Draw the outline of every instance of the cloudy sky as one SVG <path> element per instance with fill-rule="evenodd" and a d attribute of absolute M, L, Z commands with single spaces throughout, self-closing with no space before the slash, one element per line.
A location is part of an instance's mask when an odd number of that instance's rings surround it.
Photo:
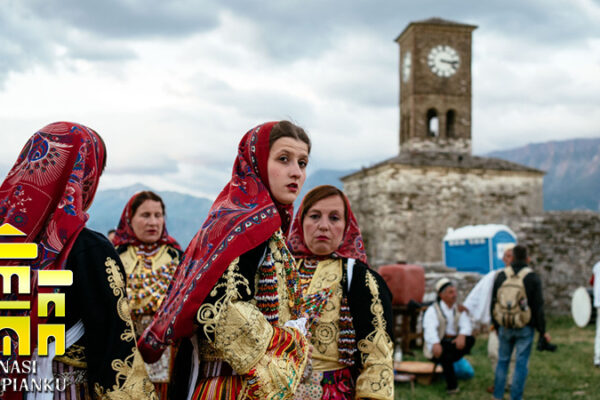
<path fill-rule="evenodd" d="M 550 140 L 600 136 L 600 2 L 596 0 L 514 0 L 492 1 L 468 0 L 338 0 L 204 1 L 185 0 L 1 0 L 0 9 L 0 175 L 5 175 L 28 137 L 50 121 L 69 120 L 86 124 L 101 133 L 109 147 L 109 162 L 100 190 L 141 182 L 156 188 L 214 197 L 228 179 L 239 139 L 250 127 L 267 120 L 290 119 L 307 129 L 314 143 L 309 173 L 322 168 L 346 169 L 364 167 L 395 155 L 398 150 L 399 101 L 398 47 L 394 40 L 409 22 L 438 17 L 479 26 L 473 37 L 473 146 L 476 154 Z"/>

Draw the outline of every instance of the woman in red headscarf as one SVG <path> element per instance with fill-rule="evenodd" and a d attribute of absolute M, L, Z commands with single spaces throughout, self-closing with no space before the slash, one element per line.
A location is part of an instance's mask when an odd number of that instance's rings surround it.
<path fill-rule="evenodd" d="M 354 399 L 394 399 L 393 359 L 393 324 L 390 291 L 381 276 L 368 267 L 362 237 L 346 196 L 337 187 L 325 185 L 314 188 L 307 193 L 296 216 L 289 240 L 290 249 L 298 261 L 300 287 L 307 316 L 310 341 L 314 348 L 312 354 L 312 377 L 300 386 L 295 398 L 304 400 L 323 399 L 331 400 Z"/>
<path fill-rule="evenodd" d="M 38 244 L 38 257 L 31 262 L 31 289 L 28 295 L 12 294 L 4 295 L 3 300 L 30 300 L 31 309 L 24 311 L 3 311 L 1 315 L 29 317 L 31 324 L 32 340 L 34 351 L 31 357 L 36 366 L 29 376 L 9 376 L 16 384 L 7 386 L 2 399 L 52 398 L 52 392 L 26 393 L 34 387 L 32 380 L 38 383 L 53 382 L 53 391 L 68 393 L 72 399 L 117 398 L 156 399 L 156 395 L 137 350 L 127 303 L 122 265 L 112 245 L 104 236 L 85 227 L 89 217 L 86 211 L 91 205 L 106 161 L 106 150 L 101 138 L 96 132 L 82 125 L 59 121 L 37 131 L 26 144 L 13 167 L 0 187 L 0 225 L 9 224 L 24 234 L 19 236 L 0 236 L 2 242 L 33 242 Z M 64 324 L 66 329 L 64 354 L 58 354 L 59 348 L 51 343 L 48 357 L 37 354 L 37 328 L 52 323 Z M 37 286 L 39 272 L 52 270 L 72 270 L 73 284 L 59 289 Z M 44 309 L 38 309 L 38 299 L 44 293 L 64 292 L 64 300 L 61 307 L 57 299 L 44 318 Z M 11 354 L 12 361 L 23 364 L 23 356 L 16 357 L 18 338 L 11 332 L 4 331 L 12 337 L 11 349 L 1 349 L 4 355 Z M 3 265 L 23 265 L 21 261 L 3 262 Z"/>
<path fill-rule="evenodd" d="M 177 270 L 166 298 L 157 312 L 153 321 L 138 343 L 146 361 L 155 361 L 169 344 L 184 338 L 178 352 L 170 397 L 180 399 L 290 399 L 298 385 L 308 360 L 309 346 L 302 332 L 304 324 L 296 319 L 301 315 L 301 306 L 297 291 L 297 277 L 293 259 L 285 244 L 285 237 L 290 226 L 293 204 L 305 180 L 310 142 L 304 130 L 287 121 L 264 123 L 247 132 L 240 142 L 230 181 L 216 199 L 203 226 L 189 245 Z"/>
<path fill-rule="evenodd" d="M 175 239 L 168 235 L 165 220 L 165 206 L 162 198 L 152 191 L 142 191 L 133 195 L 124 208 L 115 235 L 113 242 L 124 266 L 127 280 L 127 291 L 136 337 L 140 336 L 145 328 L 149 325 L 156 311 L 164 299 L 169 285 L 181 257 L 181 249 Z M 160 360 L 155 363 L 146 365 L 150 378 L 154 384 L 161 399 L 167 399 L 167 392 L 174 356 L 172 348 L 167 348 Z"/>

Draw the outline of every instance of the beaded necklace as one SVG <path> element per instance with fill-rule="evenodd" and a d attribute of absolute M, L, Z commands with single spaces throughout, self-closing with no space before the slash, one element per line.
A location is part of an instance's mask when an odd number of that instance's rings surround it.
<path fill-rule="evenodd" d="M 308 317 L 308 329 L 314 336 L 316 324 L 320 318 L 325 305 L 333 295 L 334 288 L 330 287 L 311 294 L 307 293 L 314 274 L 319 264 L 319 260 L 306 259 L 300 261 L 299 274 L 304 301 L 305 313 Z M 340 302 L 339 335 L 338 341 L 339 363 L 350 366 L 354 365 L 354 355 L 356 351 L 356 336 L 345 290 Z M 331 259 L 329 262 L 325 261 L 320 261 L 324 264 L 320 268 L 325 268 L 332 263 L 337 262 L 339 259 Z M 345 273 L 341 283 L 345 289 L 347 282 L 347 278 Z"/>
<path fill-rule="evenodd" d="M 286 245 L 280 229 L 272 237 L 267 246 L 267 250 L 264 261 L 259 268 L 259 276 L 256 295 L 255 296 L 257 306 L 272 326 L 276 326 L 279 321 L 279 300 L 277 284 L 277 273 L 275 264 L 280 263 L 283 267 L 289 299 L 289 306 L 291 313 L 294 318 L 298 318 L 301 316 L 302 304 L 302 297 L 299 291 L 298 282 L 298 274 L 294 264 L 294 260 Z M 271 249 L 271 245 L 274 245 L 275 250 Z"/>
<path fill-rule="evenodd" d="M 136 248 L 136 254 L 138 257 L 138 263 L 142 264 L 142 272 L 133 272 L 127 275 L 127 292 L 131 310 L 134 315 L 144 315 L 153 314 L 158 308 L 165 297 L 170 282 L 178 264 L 178 259 L 172 260 L 168 263 L 153 270 L 152 265 L 153 257 L 155 257 L 162 246 L 156 245 L 142 245 Z"/>

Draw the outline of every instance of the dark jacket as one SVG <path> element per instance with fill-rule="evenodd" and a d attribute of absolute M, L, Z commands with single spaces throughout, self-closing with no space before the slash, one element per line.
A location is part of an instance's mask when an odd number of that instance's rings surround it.
<path fill-rule="evenodd" d="M 532 314 L 531 319 L 528 325 L 539 331 L 541 336 L 544 334 L 546 329 L 544 311 L 543 307 L 544 303 L 541 281 L 538 274 L 532 271 L 531 273 L 527 274 L 523 281 L 528 302 Z M 495 328 L 498 329 L 500 325 L 493 317 L 493 309 L 496 302 L 497 292 L 501 285 L 506 279 L 506 275 L 504 271 L 501 271 L 496 277 L 493 288 L 491 306 L 491 312 L 493 323 Z M 513 262 L 512 267 L 515 274 L 518 274 L 521 269 L 528 265 L 525 264 Z"/>

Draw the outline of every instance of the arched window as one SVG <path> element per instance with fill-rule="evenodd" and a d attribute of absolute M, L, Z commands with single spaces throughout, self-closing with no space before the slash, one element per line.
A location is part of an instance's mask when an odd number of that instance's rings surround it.
<path fill-rule="evenodd" d="M 456 117 L 456 113 L 454 110 L 450 110 L 447 112 L 446 119 L 446 137 L 448 138 L 452 138 L 456 137 L 455 126 Z"/>
<path fill-rule="evenodd" d="M 427 136 L 430 137 L 438 137 L 439 135 L 439 120 L 437 115 L 437 111 L 434 109 L 429 109 L 427 112 Z"/>

